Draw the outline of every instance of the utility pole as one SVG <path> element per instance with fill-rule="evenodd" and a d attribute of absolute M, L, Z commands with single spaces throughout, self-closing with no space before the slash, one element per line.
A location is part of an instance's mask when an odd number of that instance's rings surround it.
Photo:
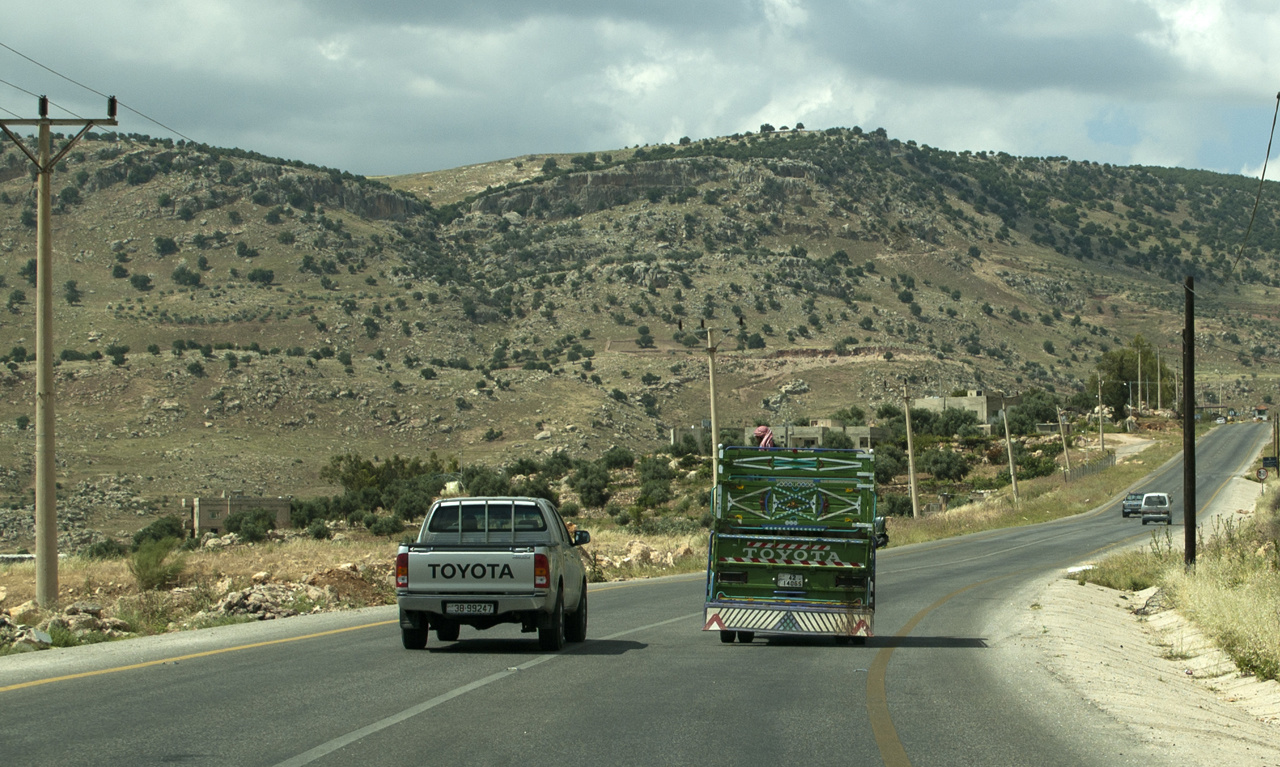
<path fill-rule="evenodd" d="M 52 119 L 48 117 L 48 98 L 40 95 L 38 102 L 38 119 L 0 120 L 0 128 L 36 166 L 38 183 L 36 341 L 37 370 L 36 377 L 35 533 L 36 541 L 36 598 L 40 608 L 47 609 L 56 604 L 58 593 L 56 504 L 56 467 L 54 457 L 55 411 L 54 406 L 53 357 L 51 177 L 56 166 L 77 142 L 95 125 L 117 126 L 115 96 L 109 97 L 107 104 L 108 117 L 104 119 Z M 51 144 L 51 126 L 80 126 L 81 130 L 54 155 Z M 35 153 L 10 129 L 16 126 L 38 126 L 38 147 Z"/>
<path fill-rule="evenodd" d="M 718 421 L 716 404 L 715 359 L 717 348 L 713 341 L 713 329 L 707 328 L 707 350 L 709 362 L 710 414 L 712 435 L 711 444 L 712 452 L 713 486 L 718 482 L 719 476 L 718 449 L 720 437 L 718 427 Z"/>
<path fill-rule="evenodd" d="M 1100 452 L 1105 454 L 1104 427 L 1103 404 L 1102 395 L 1101 378 L 1099 375 L 1098 380 L 1098 406 L 1099 442 Z"/>
<path fill-rule="evenodd" d="M 1012 491 L 1015 505 L 1020 504 L 1014 459 L 1012 453 L 1012 443 L 1007 421 L 1007 408 L 1003 390 L 1001 393 L 1002 401 L 1001 411 L 1003 422 L 1006 441 L 1008 461 L 1010 470 Z"/>
<path fill-rule="evenodd" d="M 1057 411 L 1057 415 L 1063 447 L 1063 452 L 1066 464 L 1065 468 L 1068 475 L 1071 470 L 1068 445 L 1065 435 L 1065 425 L 1063 421 L 1062 412 L 1060 407 L 1055 406 Z"/>
<path fill-rule="evenodd" d="M 1162 410 L 1162 386 L 1161 363 L 1161 356 L 1158 348 L 1157 351 L 1157 410 Z"/>
<path fill-rule="evenodd" d="M 1184 382 L 1183 421 L 1183 464 L 1184 468 L 1183 487 L 1184 522 L 1184 565 L 1188 568 L 1194 568 L 1196 557 L 1196 519 L 1197 515 L 1194 404 L 1195 380 L 1194 307 L 1193 276 L 1185 277 L 1185 312 L 1183 336 L 1183 378 Z"/>
<path fill-rule="evenodd" d="M 914 459 L 913 440 L 910 416 L 910 401 L 907 394 L 907 388 L 905 383 L 902 388 L 903 394 L 907 439 L 909 471 L 909 483 L 912 506 L 913 518 L 920 518 L 919 509 L 916 472 Z"/>
<path fill-rule="evenodd" d="M 1140 346 L 1137 350 L 1137 376 L 1138 393 L 1137 402 L 1138 414 L 1140 414 L 1142 409 L 1142 381 L 1141 350 Z"/>

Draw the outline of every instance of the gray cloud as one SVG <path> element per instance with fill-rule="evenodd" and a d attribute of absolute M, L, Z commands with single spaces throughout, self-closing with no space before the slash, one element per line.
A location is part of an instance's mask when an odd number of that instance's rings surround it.
<path fill-rule="evenodd" d="M 1242 90 L 1276 62 L 1262 40 L 1280 29 L 1280 13 L 1238 0 L 1225 0 L 1221 13 L 1187 0 L 783 0 L 629 3 L 576 0 L 450 3 L 393 1 L 365 4 L 329 0 L 259 3 L 236 0 L 127 0 L 95 5 L 49 0 L 40 14 L 9 12 L 3 41 L 197 139 L 372 174 L 427 170 L 533 153 L 590 151 L 755 129 L 760 123 L 884 127 L 894 136 L 953 149 L 979 148 L 1123 163 L 1157 161 L 1235 171 L 1260 164 L 1271 95 Z M 85 114 L 101 111 L 101 100 L 0 49 L 0 76 Z M 0 108 L 29 115 L 35 108 L 31 98 L 0 85 Z M 124 130 L 162 136 L 167 131 L 126 114 Z"/>

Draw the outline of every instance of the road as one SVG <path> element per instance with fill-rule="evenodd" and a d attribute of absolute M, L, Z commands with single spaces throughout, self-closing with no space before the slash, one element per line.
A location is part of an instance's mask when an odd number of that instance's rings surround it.
<path fill-rule="evenodd" d="M 773 763 L 865 765 L 1104 765 L 1153 763 L 1112 720 L 1072 696 L 1009 641 L 1009 611 L 1030 609 L 1019 595 L 1028 584 L 1114 545 L 1147 537 L 1154 529 L 1120 517 L 1117 500 L 1089 513 L 1047 524 L 987 533 L 881 552 L 876 635 L 863 648 L 779 638 L 725 646 L 714 632 L 701 632 L 702 575 L 598 585 L 592 589 L 589 640 L 554 656 L 539 653 L 534 637 L 503 626 L 483 633 L 465 629 L 459 642 L 431 642 L 423 653 L 401 649 L 394 608 L 312 616 L 0 658 L 0 753 L 7 764 L 254 765 L 482 764 L 622 765 L 643 764 L 747 765 Z M 1243 424 L 1214 429 L 1197 449 L 1199 507 L 1203 508 L 1230 477 L 1238 475 L 1269 436 L 1268 424 Z M 1181 463 L 1175 458 L 1135 488 L 1171 490 L 1181 504 Z M 1180 505 L 1172 533 L 1182 534 Z"/>

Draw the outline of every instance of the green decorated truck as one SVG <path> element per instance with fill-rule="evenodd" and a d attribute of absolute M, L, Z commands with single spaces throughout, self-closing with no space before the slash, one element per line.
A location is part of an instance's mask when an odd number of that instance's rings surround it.
<path fill-rule="evenodd" d="M 713 525 L 710 536 L 703 630 L 719 632 L 722 643 L 751 642 L 756 634 L 833 637 L 839 642 L 863 642 L 873 631 L 876 549 L 888 542 L 882 518 L 877 517 L 872 451 L 810 448 L 719 447 L 718 451 L 718 478 L 712 495 Z"/>

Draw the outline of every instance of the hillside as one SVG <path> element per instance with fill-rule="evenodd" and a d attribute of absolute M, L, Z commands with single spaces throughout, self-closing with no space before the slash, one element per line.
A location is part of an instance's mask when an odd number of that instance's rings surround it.
<path fill-rule="evenodd" d="M 1280 236 L 1270 184 L 1243 258 L 1235 265 L 1257 182 L 1213 173 L 938 150 L 873 132 L 834 129 L 764 133 L 570 156 L 532 156 L 433 173 L 373 180 L 246 152 L 114 134 L 93 135 L 70 154 L 54 177 L 58 458 L 64 495 L 121 500 L 85 502 L 83 511 L 111 533 L 134 529 L 183 495 L 226 491 L 307 497 L 336 491 L 318 473 L 332 455 L 446 455 L 493 464 L 551 449 L 590 459 L 615 444 L 647 452 L 666 442 L 668 430 L 707 417 L 705 341 L 691 331 L 702 321 L 731 335 L 719 354 L 723 426 L 825 415 L 853 404 L 868 409 L 897 397 L 904 379 L 918 396 L 976 387 L 1018 392 L 1035 386 L 1066 396 L 1082 388 L 1099 355 L 1140 335 L 1176 359 L 1184 273 L 1197 276 L 1201 370 L 1229 404 L 1245 407 L 1272 391 L 1277 311 L 1272 277 Z M 1 312 L 0 501 L 14 510 L 29 502 L 35 433 L 22 421 L 34 411 L 34 192 L 26 158 L 7 145 L 0 154 L 0 272 L 7 311 Z M 804 379 L 809 392 L 778 399 L 781 386 Z"/>

